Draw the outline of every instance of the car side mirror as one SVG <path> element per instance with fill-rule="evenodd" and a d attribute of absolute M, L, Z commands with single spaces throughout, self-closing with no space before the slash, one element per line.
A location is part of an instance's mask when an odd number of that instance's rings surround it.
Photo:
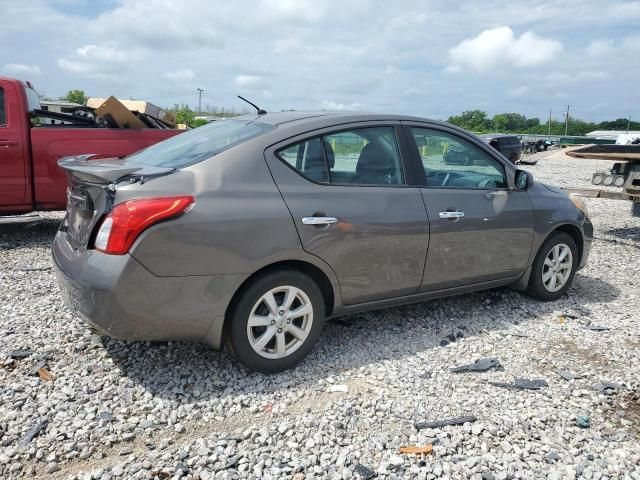
<path fill-rule="evenodd" d="M 533 184 L 534 180 L 533 179 L 533 175 L 529 171 L 517 169 L 515 176 L 515 186 L 517 190 L 521 191 L 525 191 L 529 189 Z"/>

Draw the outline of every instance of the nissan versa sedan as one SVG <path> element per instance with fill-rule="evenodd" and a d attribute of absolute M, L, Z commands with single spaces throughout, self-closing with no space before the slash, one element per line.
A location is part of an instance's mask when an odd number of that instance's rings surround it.
<path fill-rule="evenodd" d="M 404 116 L 337 112 L 282 112 L 239 117 L 206 125 L 162 142 L 123 159 L 90 160 L 89 155 L 59 160 L 69 179 L 67 214 L 52 244 L 59 282 L 67 304 L 99 333 L 126 340 L 182 340 L 204 342 L 217 349 L 225 345 L 247 368 L 269 373 L 291 368 L 303 359 L 317 341 L 326 318 L 506 285 L 541 300 L 554 300 L 566 293 L 577 270 L 586 264 L 594 232 L 585 206 L 578 198 L 536 181 L 477 137 L 446 123 Z M 473 161 L 446 162 L 449 150 Z"/>

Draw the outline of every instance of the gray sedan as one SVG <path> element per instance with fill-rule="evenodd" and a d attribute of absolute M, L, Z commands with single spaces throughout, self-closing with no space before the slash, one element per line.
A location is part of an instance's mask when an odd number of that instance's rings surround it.
<path fill-rule="evenodd" d="M 287 112 L 246 116 L 210 124 L 172 138 L 123 159 L 91 160 L 86 156 L 60 160 L 69 177 L 67 214 L 52 247 L 60 285 L 68 305 L 99 333 L 126 340 L 183 340 L 204 342 L 217 349 L 225 345 L 247 368 L 274 373 L 294 366 L 306 356 L 318 338 L 326 318 L 501 286 L 510 286 L 540 300 L 554 300 L 566 293 L 577 270 L 586 264 L 594 231 L 583 202 L 552 187 L 533 181 L 531 174 L 517 168 L 479 138 L 449 124 L 404 116 L 325 112 Z M 452 151 L 465 161 L 446 162 Z"/>

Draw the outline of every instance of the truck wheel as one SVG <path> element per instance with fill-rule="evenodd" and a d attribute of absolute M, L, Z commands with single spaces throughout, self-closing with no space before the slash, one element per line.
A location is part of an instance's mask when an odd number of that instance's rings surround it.
<path fill-rule="evenodd" d="M 293 367 L 307 355 L 319 337 L 324 321 L 324 303 L 322 294 L 315 282 L 301 272 L 286 269 L 264 275 L 248 286 L 239 298 L 230 320 L 228 343 L 237 359 L 247 368 L 264 373 L 276 373 Z"/>
<path fill-rule="evenodd" d="M 534 298 L 545 301 L 555 300 L 561 297 L 571 285 L 577 268 L 579 259 L 576 244 L 571 236 L 563 232 L 555 232 L 547 239 L 540 248 L 533 263 L 527 293 Z"/>

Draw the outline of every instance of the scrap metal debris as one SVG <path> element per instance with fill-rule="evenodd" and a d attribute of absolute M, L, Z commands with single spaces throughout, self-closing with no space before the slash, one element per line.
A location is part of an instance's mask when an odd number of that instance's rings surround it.
<path fill-rule="evenodd" d="M 18 446 L 22 448 L 25 447 L 48 426 L 49 421 L 45 418 L 43 418 L 30 429 L 27 432 L 18 443 Z"/>
<path fill-rule="evenodd" d="M 545 387 L 548 387 L 548 383 L 542 379 L 527 380 L 529 379 L 516 378 L 513 383 L 498 382 L 490 381 L 488 383 L 494 386 L 510 389 L 531 390 L 539 390 Z"/>
<path fill-rule="evenodd" d="M 590 324 L 588 327 L 588 329 L 596 332 L 607 331 L 611 330 L 611 327 L 605 326 L 604 325 Z"/>
<path fill-rule="evenodd" d="M 420 421 L 415 423 L 415 428 L 419 430 L 423 429 L 432 428 L 441 428 L 445 426 L 455 426 L 462 425 L 466 423 L 473 423 L 477 421 L 477 418 L 474 416 L 463 416 L 465 417 L 460 417 L 443 420 L 427 422 L 428 421 Z"/>
<path fill-rule="evenodd" d="M 399 452 L 403 454 L 413 455 L 417 455 L 422 456 L 430 454 L 433 452 L 433 445 L 431 444 L 421 446 L 419 445 L 412 445 L 408 446 L 400 447 Z"/>
<path fill-rule="evenodd" d="M 564 379 L 568 381 L 585 378 L 585 375 L 580 374 L 576 374 L 570 371 L 566 370 L 560 370 L 556 373 Z"/>
<path fill-rule="evenodd" d="M 13 350 L 9 352 L 8 357 L 9 358 L 16 360 L 20 360 L 29 357 L 33 352 L 29 349 L 16 349 L 18 350 Z"/>
<path fill-rule="evenodd" d="M 581 415 L 577 416 L 576 421 L 577 425 L 581 428 L 590 428 L 591 424 L 590 423 L 590 419 L 588 416 L 584 415 Z"/>
<path fill-rule="evenodd" d="M 610 382 L 601 382 L 594 385 L 593 388 L 600 393 L 609 396 L 613 395 L 617 393 L 624 388 L 622 385 L 616 383 Z"/>
<path fill-rule="evenodd" d="M 498 359 L 494 358 L 484 358 L 482 359 L 477 359 L 474 363 L 460 366 L 452 369 L 452 373 L 482 372 L 487 371 L 491 369 L 496 369 L 501 370 L 503 369 Z"/>
<path fill-rule="evenodd" d="M 348 393 L 349 390 L 348 385 L 339 384 L 335 384 L 330 386 L 329 391 L 332 393 Z"/>
<path fill-rule="evenodd" d="M 370 480 L 370 479 L 375 477 L 376 475 L 375 471 L 361 464 L 357 464 L 353 470 L 355 474 L 359 476 L 362 480 Z"/>
<path fill-rule="evenodd" d="M 41 379 L 45 381 L 53 381 L 54 379 L 53 375 L 44 367 L 42 367 L 37 370 L 37 373 L 40 378 Z"/>

